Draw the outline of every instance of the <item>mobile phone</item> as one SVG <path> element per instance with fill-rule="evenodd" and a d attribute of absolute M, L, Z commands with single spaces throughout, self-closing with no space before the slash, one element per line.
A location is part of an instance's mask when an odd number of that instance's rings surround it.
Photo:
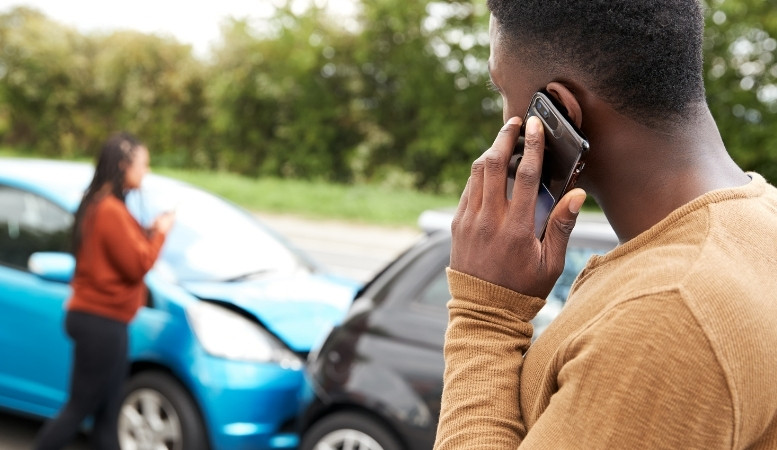
<path fill-rule="evenodd" d="M 508 168 L 507 197 L 511 198 L 516 172 L 522 158 L 526 123 L 531 116 L 536 116 L 541 120 L 544 128 L 545 142 L 541 179 L 535 211 L 535 234 L 539 240 L 543 239 L 550 214 L 564 194 L 573 188 L 584 166 L 589 147 L 588 140 L 568 117 L 566 108 L 545 90 L 540 90 L 533 95 L 525 116 L 518 141 L 514 149 Z"/>

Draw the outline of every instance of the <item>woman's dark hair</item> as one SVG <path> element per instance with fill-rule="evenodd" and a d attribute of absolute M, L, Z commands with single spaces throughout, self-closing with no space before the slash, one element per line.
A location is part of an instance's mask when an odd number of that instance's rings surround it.
<path fill-rule="evenodd" d="M 125 198 L 125 191 L 124 187 L 126 167 L 130 164 L 136 150 L 144 144 L 128 132 L 120 132 L 111 136 L 102 146 L 97 161 L 94 175 L 90 184 L 84 194 L 75 216 L 75 221 L 73 229 L 72 248 L 73 254 L 77 254 L 81 244 L 83 223 L 91 204 L 96 200 L 99 194 L 107 194 L 104 189 L 109 189 L 111 194 L 123 202 Z"/>
<path fill-rule="evenodd" d="M 665 124 L 692 111 L 692 105 L 704 101 L 702 54 L 704 20 L 702 8 L 698 0 L 488 0 L 488 4 L 509 53 L 520 57 L 537 68 L 545 67 L 553 73 L 577 77 L 621 113 L 649 125 Z"/>

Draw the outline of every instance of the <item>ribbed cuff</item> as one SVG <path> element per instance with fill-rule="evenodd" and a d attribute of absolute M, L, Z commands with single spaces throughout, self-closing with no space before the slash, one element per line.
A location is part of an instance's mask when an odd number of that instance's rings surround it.
<path fill-rule="evenodd" d="M 455 300 L 468 301 L 483 306 L 507 310 L 522 320 L 527 322 L 533 319 L 546 303 L 544 299 L 525 295 L 461 272 L 449 268 L 445 269 L 448 277 L 450 293 Z"/>

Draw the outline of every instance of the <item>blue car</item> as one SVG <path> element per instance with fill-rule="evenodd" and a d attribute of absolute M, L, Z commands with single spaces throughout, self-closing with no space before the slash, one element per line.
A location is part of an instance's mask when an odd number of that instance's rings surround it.
<path fill-rule="evenodd" d="M 294 421 L 305 401 L 304 359 L 309 351 L 321 343 L 331 328 L 342 320 L 359 286 L 357 282 L 324 273 L 247 212 L 211 194 L 168 178 L 149 174 L 143 182 L 143 188 L 128 195 L 127 206 L 140 223 L 148 225 L 160 212 L 175 208 L 178 216 L 155 267 L 146 275 L 149 298 L 130 326 L 130 371 L 119 421 L 119 438 L 122 448 L 213 449 L 268 449 L 297 448 Z M 45 418 L 54 417 L 67 398 L 71 363 L 71 344 L 64 332 L 65 305 L 71 292 L 68 282 L 74 272 L 74 259 L 68 251 L 74 212 L 93 173 L 92 165 L 69 162 L 0 158 L 0 408 L 16 413 Z"/>

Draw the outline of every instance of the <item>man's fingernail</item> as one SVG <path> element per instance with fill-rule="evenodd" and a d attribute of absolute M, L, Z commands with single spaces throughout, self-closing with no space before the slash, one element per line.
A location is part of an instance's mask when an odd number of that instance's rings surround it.
<path fill-rule="evenodd" d="M 528 119 L 527 124 L 527 133 L 533 133 L 531 134 L 539 133 L 541 124 L 540 119 L 535 116 L 533 116 Z"/>
<path fill-rule="evenodd" d="M 574 214 L 578 214 L 586 198 L 585 194 L 572 197 L 569 203 L 569 208 L 570 212 Z"/>

